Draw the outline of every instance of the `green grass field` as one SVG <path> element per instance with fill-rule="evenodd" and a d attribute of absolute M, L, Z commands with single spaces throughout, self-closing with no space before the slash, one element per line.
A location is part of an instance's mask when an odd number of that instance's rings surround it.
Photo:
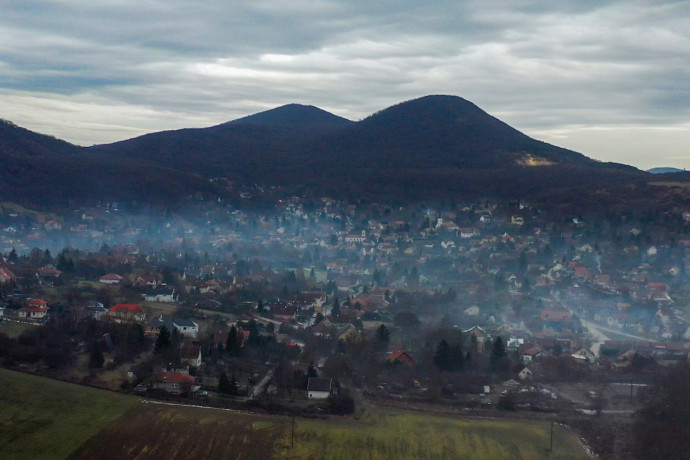
<path fill-rule="evenodd" d="M 0 458 L 5 460 L 24 459 L 64 459 L 82 444 L 139 403 L 137 398 L 2 369 L 0 369 Z"/>
<path fill-rule="evenodd" d="M 19 336 L 23 332 L 32 328 L 41 327 L 35 325 L 24 323 L 20 323 L 12 321 L 2 321 L 0 324 L 0 333 L 3 333 L 7 335 L 11 338 L 15 338 Z"/>
<path fill-rule="evenodd" d="M 548 422 L 460 417 L 367 406 L 360 420 L 334 417 L 328 420 L 295 419 L 294 446 L 292 442 L 291 419 L 287 417 L 256 415 L 209 408 L 185 407 L 166 404 L 142 404 L 138 398 L 0 369 L 0 456 L 3 460 L 32 459 L 147 459 L 185 460 L 201 458 L 270 459 L 461 459 L 588 459 L 575 437 L 562 427 L 554 426 L 553 452 L 547 452 L 550 440 L 550 426 Z"/>
<path fill-rule="evenodd" d="M 550 424 L 546 422 L 453 417 L 384 409 L 374 409 L 369 411 L 364 423 L 328 422 L 301 420 L 297 423 L 294 448 L 284 448 L 278 455 L 285 459 L 340 459 L 363 458 L 374 460 L 379 459 L 535 459 L 545 458 L 562 459 L 585 459 L 589 458 L 575 437 L 562 427 L 554 425 L 553 452 L 548 452 L 550 440 Z M 289 440 L 283 440 L 283 446 L 289 446 Z"/>

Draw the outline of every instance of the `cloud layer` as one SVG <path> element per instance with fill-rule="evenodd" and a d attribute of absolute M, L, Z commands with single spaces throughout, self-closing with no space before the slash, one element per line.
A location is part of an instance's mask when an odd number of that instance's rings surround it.
<path fill-rule="evenodd" d="M 83 145 L 110 142 L 157 130 L 212 125 L 291 102 L 313 104 L 354 121 L 395 103 L 429 94 L 454 94 L 466 98 L 525 133 L 605 161 L 619 161 L 640 167 L 671 166 L 690 168 L 690 28 L 689 2 L 575 1 L 552 2 L 502 1 L 421 2 L 408 0 L 374 2 L 290 0 L 220 2 L 103 0 L 96 2 L 61 0 L 34 2 L 3 0 L 0 18 L 0 118 Z"/>

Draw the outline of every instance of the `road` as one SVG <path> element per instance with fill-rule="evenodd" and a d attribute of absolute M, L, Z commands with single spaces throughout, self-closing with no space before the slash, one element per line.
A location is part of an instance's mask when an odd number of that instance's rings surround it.
<path fill-rule="evenodd" d="M 599 356 L 600 347 L 603 342 L 607 340 L 612 340 L 604 333 L 607 332 L 631 338 L 632 339 L 640 341 L 655 341 L 651 339 L 635 335 L 609 328 L 586 320 L 580 317 L 581 324 L 586 328 L 593 339 L 593 343 L 591 344 L 590 349 L 595 356 Z M 566 304 L 559 298 L 558 299 L 555 295 L 551 297 L 562 306 L 575 315 L 576 313 L 571 307 Z"/>
<path fill-rule="evenodd" d="M 251 390 L 249 394 L 249 399 L 253 399 L 260 395 L 264 390 L 265 387 L 272 377 L 274 371 L 271 367 L 264 376 Z"/>
<path fill-rule="evenodd" d="M 582 325 L 586 328 L 593 339 L 593 341 L 590 347 L 590 351 L 596 356 L 599 356 L 600 347 L 603 342 L 611 339 L 603 333 L 602 333 L 598 326 L 586 320 L 582 319 L 581 320 Z"/>

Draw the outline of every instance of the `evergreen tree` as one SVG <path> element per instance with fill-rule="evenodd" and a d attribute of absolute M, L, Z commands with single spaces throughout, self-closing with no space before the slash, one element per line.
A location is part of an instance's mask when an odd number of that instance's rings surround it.
<path fill-rule="evenodd" d="M 53 264 L 53 259 L 49 249 L 46 249 L 43 254 L 42 264 L 45 265 Z"/>
<path fill-rule="evenodd" d="M 442 339 L 439 343 L 434 354 L 433 359 L 433 363 L 435 367 L 441 371 L 449 371 L 451 368 L 451 352 L 450 347 L 446 340 Z"/>
<path fill-rule="evenodd" d="M 16 264 L 17 263 L 19 259 L 16 251 L 14 246 L 8 255 L 7 259 L 14 264 Z"/>
<path fill-rule="evenodd" d="M 104 357 L 102 352 L 101 345 L 99 341 L 94 343 L 91 349 L 89 360 L 89 368 L 102 368 L 104 363 Z"/>
<path fill-rule="evenodd" d="M 449 364 L 450 370 L 455 371 L 459 371 L 463 369 L 465 360 L 461 342 L 459 342 L 451 346 L 450 345 L 449 356 Z"/>
<path fill-rule="evenodd" d="M 241 351 L 241 343 L 237 329 L 234 325 L 229 330 L 225 348 L 225 351 L 231 356 L 238 356 Z"/>
<path fill-rule="evenodd" d="M 506 356 L 506 352 L 505 347 L 503 340 L 500 336 L 497 336 L 493 343 L 492 351 L 490 360 L 492 369 L 496 369 L 497 364 L 500 360 Z"/>
<path fill-rule="evenodd" d="M 230 394 L 231 390 L 231 383 L 226 373 L 222 372 L 219 379 L 218 388 L 218 392 L 222 394 Z"/>
<path fill-rule="evenodd" d="M 229 394 L 233 395 L 237 395 L 238 394 L 239 384 L 237 379 L 233 373 L 232 375 L 229 384 Z"/>
<path fill-rule="evenodd" d="M 390 340 L 390 332 L 388 328 L 383 324 L 382 323 L 376 331 L 375 336 L 377 341 L 382 344 L 388 344 Z"/>
<path fill-rule="evenodd" d="M 171 346 L 171 334 L 166 326 L 162 326 L 154 347 L 154 352 L 158 354 L 167 349 Z"/>
<path fill-rule="evenodd" d="M 334 297 L 331 309 L 331 316 L 335 318 L 339 316 L 340 314 L 340 305 L 339 300 L 337 296 L 334 296 Z"/>
<path fill-rule="evenodd" d="M 313 362 L 311 362 L 308 368 L 307 373 L 307 378 L 316 377 L 318 377 L 318 374 Z"/>

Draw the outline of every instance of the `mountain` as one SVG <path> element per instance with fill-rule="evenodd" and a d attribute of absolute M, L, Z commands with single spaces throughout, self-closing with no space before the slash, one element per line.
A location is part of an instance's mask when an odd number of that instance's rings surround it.
<path fill-rule="evenodd" d="M 646 171 L 647 172 L 653 174 L 666 174 L 679 173 L 686 172 L 682 169 L 670 167 L 656 167 L 658 168 L 653 168 Z"/>
<path fill-rule="evenodd" d="M 308 128 L 318 127 L 319 128 L 338 127 L 347 126 L 354 122 L 335 115 L 316 107 L 309 105 L 293 104 L 289 104 L 280 107 L 255 114 L 231 121 L 226 124 L 230 125 L 245 124 L 269 126 L 296 126 Z"/>
<path fill-rule="evenodd" d="M 462 200 L 477 198 L 524 198 L 584 204 L 588 195 L 599 204 L 615 203 L 626 186 L 626 196 L 637 194 L 644 198 L 650 195 L 647 188 L 648 174 L 626 165 L 598 162 L 578 153 L 530 138 L 460 97 L 439 95 L 424 97 L 398 104 L 376 113 L 359 122 L 353 122 L 312 106 L 291 104 L 211 127 L 158 132 L 111 144 L 82 148 L 24 130 L 1 133 L 1 145 L 9 145 L 1 155 L 18 155 L 28 164 L 23 170 L 12 173 L 15 196 L 28 193 L 31 200 L 39 200 L 43 194 L 50 203 L 73 196 L 112 197 L 173 202 L 198 191 L 215 191 L 208 178 L 225 177 L 237 183 L 257 183 L 283 186 L 289 194 L 309 191 L 317 196 L 407 201 L 435 199 Z M 40 183 L 41 187 L 30 189 L 29 183 Z M 41 154 L 40 163 L 30 159 Z"/>
<path fill-rule="evenodd" d="M 91 151 L 52 137 L 33 132 L 6 121 L 0 121 L 0 175 L 0 201 L 10 201 L 41 208 L 67 205 L 70 200 L 85 202 L 96 202 L 102 200 L 152 202 L 158 204 L 173 205 L 198 190 L 210 190 L 214 188 L 208 181 L 185 172 L 177 171 L 153 164 L 143 166 L 140 162 L 118 158 L 111 158 L 93 155 Z"/>

